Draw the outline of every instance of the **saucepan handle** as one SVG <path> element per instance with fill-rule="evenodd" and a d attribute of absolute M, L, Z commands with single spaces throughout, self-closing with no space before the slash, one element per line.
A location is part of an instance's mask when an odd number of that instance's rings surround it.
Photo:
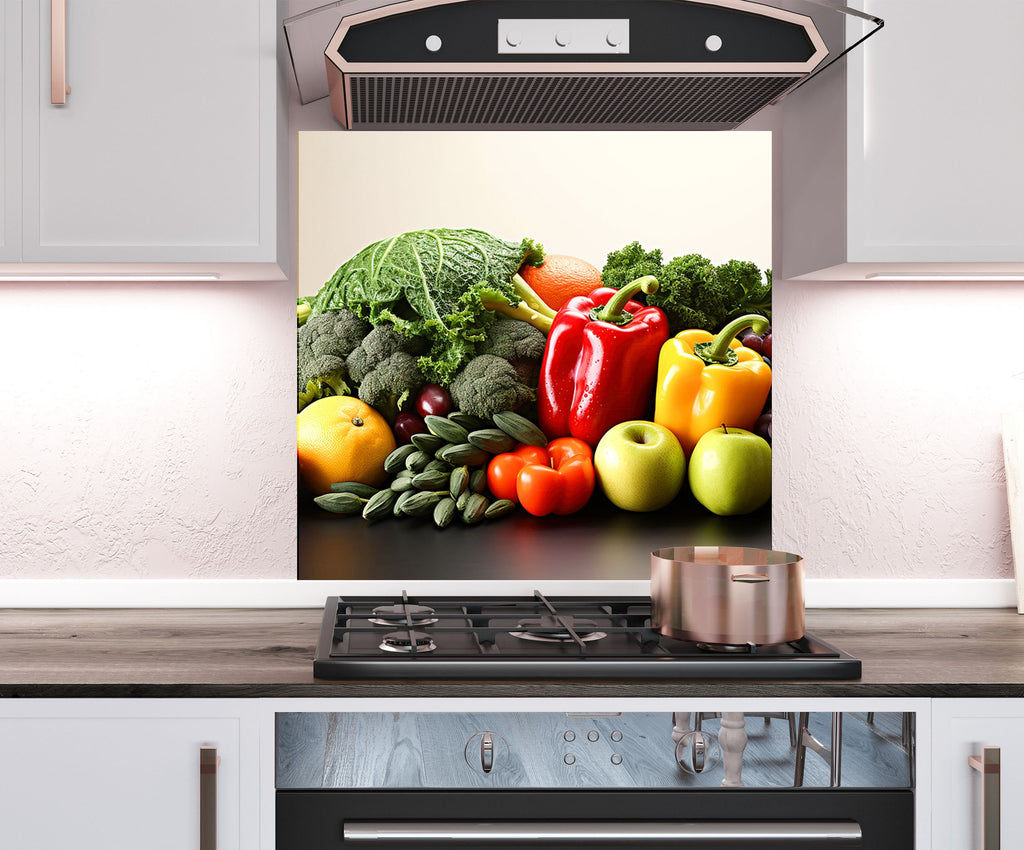
<path fill-rule="evenodd" d="M 730 576 L 733 582 L 746 583 L 762 583 L 770 581 L 770 576 L 763 574 L 738 574 Z"/>

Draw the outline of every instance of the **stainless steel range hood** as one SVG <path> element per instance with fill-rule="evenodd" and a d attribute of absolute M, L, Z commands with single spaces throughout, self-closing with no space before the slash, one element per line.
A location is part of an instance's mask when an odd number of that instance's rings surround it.
<path fill-rule="evenodd" d="M 332 113 L 348 129 L 572 129 L 732 129 L 811 78 L 882 27 L 882 20 L 825 0 L 781 0 L 770 5 L 746 0 L 400 0 L 343 0 L 290 17 L 284 24 L 302 103 L 329 96 Z"/>

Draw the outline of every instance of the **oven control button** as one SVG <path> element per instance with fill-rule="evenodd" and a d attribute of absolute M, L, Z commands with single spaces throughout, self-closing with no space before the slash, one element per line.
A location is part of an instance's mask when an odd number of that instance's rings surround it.
<path fill-rule="evenodd" d="M 623 760 L 622 755 L 618 753 L 611 754 L 610 760 L 613 765 L 621 765 Z"/>
<path fill-rule="evenodd" d="M 591 730 L 587 735 L 588 741 L 593 742 L 597 742 L 600 737 L 599 733 L 595 730 Z"/>
<path fill-rule="evenodd" d="M 574 731 L 570 730 L 564 733 L 563 738 L 566 742 L 572 742 L 576 740 L 576 735 Z"/>
<path fill-rule="evenodd" d="M 508 759 L 509 752 L 507 742 L 499 735 L 490 731 L 483 731 L 470 738 L 465 749 L 465 759 L 469 767 L 480 773 L 489 774 L 500 769 Z"/>
<path fill-rule="evenodd" d="M 614 742 L 618 742 L 622 741 L 623 736 L 621 731 L 615 730 L 610 733 L 610 739 Z"/>
<path fill-rule="evenodd" d="M 571 765 L 575 764 L 576 759 L 575 755 L 571 753 L 566 753 L 563 760 L 566 765 Z"/>

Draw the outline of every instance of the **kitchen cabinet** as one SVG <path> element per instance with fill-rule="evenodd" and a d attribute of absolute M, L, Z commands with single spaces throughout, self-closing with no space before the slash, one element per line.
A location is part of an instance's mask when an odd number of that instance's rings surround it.
<path fill-rule="evenodd" d="M 0 814 L 5 846 L 24 848 L 76 847 L 87 850 L 135 850 L 140 847 L 170 850 L 192 847 L 212 848 L 214 844 L 200 842 L 201 783 L 216 779 L 216 802 L 212 815 L 206 802 L 203 828 L 215 832 L 219 850 L 259 847 L 259 724 L 255 700 L 69 700 L 20 700 L 0 702 Z M 215 746 L 220 767 L 201 776 L 200 747 Z"/>
<path fill-rule="evenodd" d="M 981 755 L 983 747 L 999 747 L 999 796 L 1001 800 L 999 826 L 1002 847 L 1024 847 L 1024 813 L 1018 803 L 1024 798 L 1024 699 L 938 699 L 933 701 L 933 850 L 980 850 L 983 811 L 982 790 L 985 776 L 969 764 L 969 757 Z"/>
<path fill-rule="evenodd" d="M 69 2 L 66 17 L 66 51 L 51 50 L 51 25 L 60 25 L 60 15 L 51 22 L 51 4 L 4 1 L 4 110 L 5 178 L 18 170 L 21 182 L 5 179 L 3 260 L 28 264 L 71 263 L 117 264 L 121 274 L 125 264 L 176 264 L 175 271 L 218 272 L 227 277 L 280 278 L 287 227 L 283 225 L 287 194 L 279 181 L 287 180 L 286 98 L 277 69 L 278 18 L 275 0 L 187 0 L 173 5 L 117 0 L 82 7 Z M 65 106 L 51 104 L 51 53 L 66 55 L 68 93 Z"/>
<path fill-rule="evenodd" d="M 20 188 L 21 184 L 20 165 L 20 117 L 21 94 L 20 90 L 21 38 L 21 3 L 5 2 L 0 10 L 0 107 L 2 122 L 0 129 L 0 263 L 15 261 L 20 257 Z"/>
<path fill-rule="evenodd" d="M 856 280 L 903 274 L 949 276 L 1007 274 L 1024 277 L 1024 167 L 1019 141 L 1024 132 L 1024 111 L 1018 109 L 1024 66 L 1018 35 L 1024 24 L 1024 6 L 1012 0 L 978 0 L 972 3 L 926 0 L 870 0 L 864 9 L 886 21 L 883 29 L 815 79 L 783 100 L 782 270 L 787 278 Z"/>

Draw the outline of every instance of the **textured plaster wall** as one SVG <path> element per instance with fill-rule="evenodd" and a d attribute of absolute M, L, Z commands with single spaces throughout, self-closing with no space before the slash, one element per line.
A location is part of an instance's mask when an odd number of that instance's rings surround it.
<path fill-rule="evenodd" d="M 773 310 L 773 366 L 777 389 L 773 396 L 773 546 L 805 555 L 808 577 L 1008 578 L 1013 576 L 1001 436 L 1001 411 L 1024 407 L 1024 355 L 1014 317 L 1024 314 L 1024 285 L 1008 283 L 811 283 L 780 281 L 775 288 Z"/>
<path fill-rule="evenodd" d="M 0 577 L 7 578 L 253 578 L 290 578 L 295 576 L 294 355 L 294 284 L 164 283 L 54 284 L 0 284 Z"/>

